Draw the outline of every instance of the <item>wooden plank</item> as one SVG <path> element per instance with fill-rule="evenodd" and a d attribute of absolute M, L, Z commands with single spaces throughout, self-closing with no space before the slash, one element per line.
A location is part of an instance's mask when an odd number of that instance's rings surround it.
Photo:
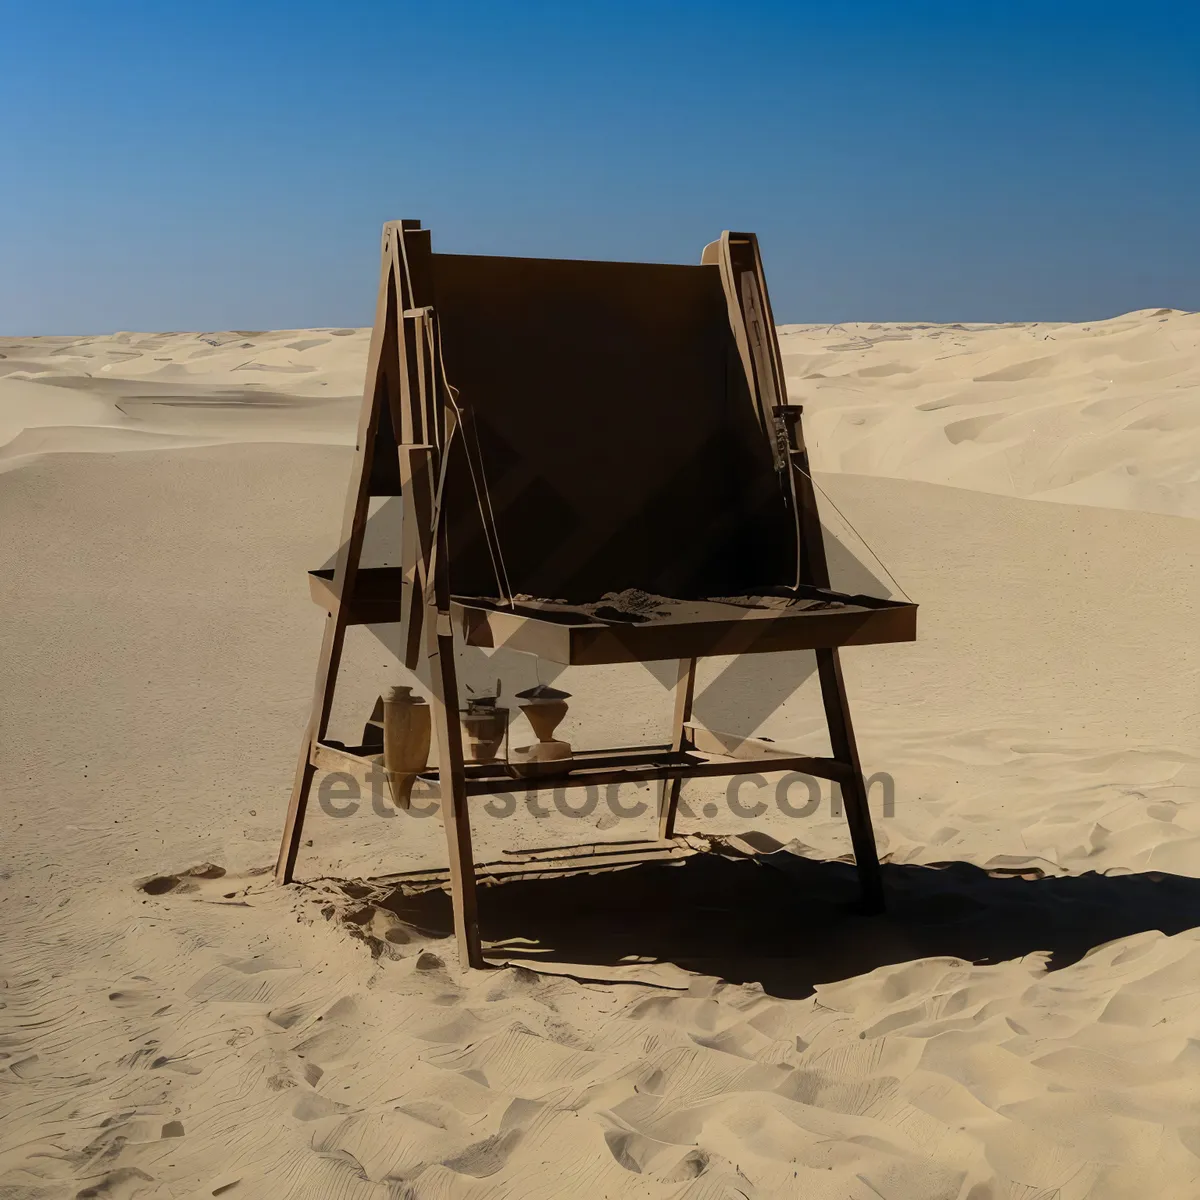
<path fill-rule="evenodd" d="M 346 616 L 340 597 L 352 597 L 369 507 L 372 459 L 381 403 L 382 362 L 387 329 L 395 311 L 395 281 L 391 263 L 395 230 L 385 225 L 381 247 L 381 267 L 374 324 L 369 347 L 363 402 L 360 413 L 355 452 L 343 515 L 341 540 L 330 586 L 336 598 L 336 605 L 328 611 L 318 661 L 310 717 L 302 741 L 275 871 L 276 882 L 286 885 L 293 877 L 309 795 L 315 771 L 311 761 L 312 745 L 326 734 L 346 627 Z"/>
<path fill-rule="evenodd" d="M 468 645 L 485 648 L 502 648 L 533 654 L 540 658 L 559 663 L 569 663 L 571 655 L 571 629 L 566 626 L 513 613 L 490 610 L 460 603 L 455 605 L 455 613 Z"/>
<path fill-rule="evenodd" d="M 596 665 L 815 649 L 830 646 L 886 643 L 915 640 L 917 605 L 877 600 L 872 607 L 781 613 L 740 615 L 726 620 L 618 625 L 599 623 L 568 625 L 520 613 L 500 612 L 487 607 L 484 602 L 459 599 L 454 606 L 468 644 L 488 648 L 506 647 L 566 665 Z"/>
<path fill-rule="evenodd" d="M 669 746 L 610 751 L 592 751 L 575 755 L 558 773 L 530 776 L 515 775 L 505 763 L 464 764 L 463 776 L 468 797 L 596 786 L 605 783 L 729 776 L 755 772 L 801 771 L 815 777 L 840 781 L 847 777 L 851 768 L 835 759 L 810 756 L 756 742 L 689 726 L 689 733 L 699 744 L 692 750 L 676 751 Z M 378 747 L 344 747 L 324 741 L 313 744 L 311 761 L 318 770 L 347 772 L 361 781 L 367 780 L 380 755 Z M 423 785 L 439 787 L 439 770 L 424 771 L 418 776 Z M 729 747 L 739 743 L 743 751 L 740 757 L 732 757 Z"/>
<path fill-rule="evenodd" d="M 696 657 L 679 659 L 678 672 L 674 695 L 673 732 L 672 749 L 678 753 L 687 745 L 686 734 L 687 725 L 691 718 L 694 696 Z M 682 777 L 675 776 L 662 779 L 659 798 L 659 837 L 664 840 L 672 838 L 682 783 Z"/>
<path fill-rule="evenodd" d="M 843 642 L 816 648 L 816 656 L 828 729 L 834 758 L 850 768 L 840 782 L 864 904 L 871 911 L 880 911 L 884 906 L 882 878 L 873 829 L 837 646 L 851 642 Z M 830 588 L 830 577 L 817 505 L 803 434 L 802 421 L 798 413 L 786 425 L 791 473 L 802 535 L 798 582 L 822 588 Z M 913 611 L 913 638 L 915 634 L 915 605 Z"/>
<path fill-rule="evenodd" d="M 829 773 L 842 767 L 831 759 L 788 755 L 772 760 L 741 760 L 711 761 L 705 760 L 637 766 L 585 769 L 518 779 L 469 779 L 464 782 L 467 796 L 491 795 L 568 789 L 617 783 L 645 782 L 676 778 L 699 778 L 722 777 L 766 771 L 793 771 L 821 778 L 837 778 Z"/>
<path fill-rule="evenodd" d="M 832 749 L 836 758 L 850 765 L 846 775 L 840 782 L 864 904 L 869 911 L 881 911 L 884 906 L 882 878 L 869 807 L 837 649 L 821 649 L 816 655 Z"/>
<path fill-rule="evenodd" d="M 770 445 L 773 462 L 777 472 L 784 470 L 780 479 L 794 539 L 794 579 L 799 581 L 804 537 L 794 486 L 787 465 L 786 424 L 778 415 L 787 404 L 787 386 L 756 234 L 725 231 L 719 240 L 706 247 L 701 260 L 719 265 L 729 319 L 749 390 L 754 402 L 762 432 Z"/>
<path fill-rule="evenodd" d="M 426 607 L 425 622 L 431 677 L 431 703 L 438 743 L 439 765 L 438 777 L 442 820 L 447 841 L 450 887 L 459 960 L 464 969 L 483 966 L 478 924 L 477 900 L 462 746 L 453 642 L 448 612 L 440 612 L 436 600 Z M 444 566 L 441 581 L 435 580 L 435 589 L 444 584 Z"/>
<path fill-rule="evenodd" d="M 382 752 L 373 749 L 370 753 L 359 753 L 333 745 L 326 741 L 315 741 L 312 747 L 310 758 L 313 768 L 322 771 L 349 774 L 361 783 L 368 782 L 368 778 L 382 763 Z"/>
<path fill-rule="evenodd" d="M 400 658 L 409 670 L 415 670 L 419 662 L 425 601 L 424 592 L 428 582 L 427 571 L 432 552 L 432 535 L 434 500 L 432 486 L 434 449 L 427 445 L 413 445 L 400 448 L 400 470 L 407 497 L 403 512 L 402 541 L 403 579 L 399 590 Z"/>
<path fill-rule="evenodd" d="M 470 797 L 576 789 L 613 783 L 680 780 L 703 777 L 721 777 L 758 772 L 795 771 L 840 782 L 848 778 L 852 769 L 835 759 L 802 755 L 787 751 L 768 753 L 770 744 L 760 743 L 762 751 L 722 761 L 699 757 L 699 753 L 674 752 L 669 746 L 654 756 L 644 754 L 605 754 L 597 752 L 583 762 L 578 755 L 568 768 L 552 775 L 520 776 L 505 772 L 504 764 L 464 764 L 464 795 Z M 310 761 L 316 770 L 346 773 L 365 783 L 381 759 L 377 747 L 343 748 L 324 741 L 313 744 Z M 433 770 L 420 773 L 420 782 L 431 787 L 440 787 L 440 771 Z M 704 754 L 725 755 L 725 750 L 709 748 L 722 744 L 714 739 L 702 748 Z M 702 743 L 709 731 L 695 729 Z"/>
<path fill-rule="evenodd" d="M 417 546 L 418 579 L 424 604 L 423 619 L 431 683 L 430 703 L 438 742 L 440 807 L 448 850 L 450 890 L 459 960 L 463 969 L 484 967 L 479 933 L 477 900 L 460 720 L 449 579 L 450 562 L 445 511 L 435 511 L 430 539 Z M 441 457 L 446 453 L 450 427 L 442 425 L 430 431 L 430 423 L 436 426 L 445 407 L 440 375 L 427 355 L 422 356 L 418 376 L 419 396 L 426 430 L 437 449 L 412 464 L 421 470 L 412 485 L 431 499 L 437 495 L 436 477 L 442 466 Z M 407 247 L 406 269 L 416 281 L 429 279 L 428 243 Z M 414 322 L 422 331 L 422 345 L 429 347 L 433 331 L 427 318 Z"/>
<path fill-rule="evenodd" d="M 652 763 L 659 764 L 674 762 L 684 763 L 691 760 L 686 753 L 674 751 L 669 744 L 653 746 L 599 750 L 575 751 L 570 760 L 571 769 L 588 769 Z M 517 766 L 499 760 L 491 763 L 466 763 L 465 775 L 468 780 L 490 779 L 494 781 L 506 780 L 515 784 L 522 784 L 531 779 L 542 778 L 539 774 L 523 775 Z"/>
<path fill-rule="evenodd" d="M 399 451 L 399 473 L 408 498 L 403 510 L 400 555 L 406 586 L 399 594 L 400 658 L 408 669 L 415 670 L 420 659 L 428 577 L 427 569 L 432 557 L 435 463 L 425 460 L 444 444 L 435 414 L 438 404 L 438 390 L 431 367 L 428 309 L 433 300 L 430 269 L 431 237 L 428 231 L 412 230 L 397 240 L 397 272 L 403 282 L 398 320 L 399 376 L 401 447 Z"/>
<path fill-rule="evenodd" d="M 689 623 L 570 629 L 570 665 L 591 665 L 676 658 L 734 656 L 751 653 L 767 653 L 845 645 L 909 641 L 915 639 L 916 605 L 897 605 L 893 607 L 853 611 L 826 610 L 786 616 Z"/>
<path fill-rule="evenodd" d="M 316 770 L 348 773 L 361 782 L 368 782 L 374 765 L 382 762 L 380 745 L 348 747 L 326 740 L 313 743 L 309 759 Z M 646 764 L 649 760 L 658 766 L 674 761 L 682 764 L 692 760 L 674 753 L 668 744 L 650 746 L 577 752 L 571 761 L 575 765 L 593 769 L 613 766 Z M 522 791 L 529 780 L 513 773 L 503 761 L 490 763 L 464 763 L 464 778 L 470 781 L 486 780 L 501 788 L 508 786 Z M 417 776 L 423 784 L 436 787 L 438 783 L 438 770 L 427 770 Z"/>
<path fill-rule="evenodd" d="M 876 601 L 876 606 L 845 613 L 834 609 L 783 615 L 741 617 L 727 621 L 614 627 L 597 622 L 568 625 L 524 614 L 495 610 L 462 599 L 452 602 L 451 611 L 468 645 L 519 650 L 568 666 L 809 649 L 830 645 L 875 644 L 915 640 L 917 605 L 891 601 Z M 355 594 L 347 612 L 346 624 L 377 624 L 400 620 L 402 592 L 408 587 L 403 568 L 360 568 Z M 337 602 L 329 570 L 309 572 L 312 598 L 329 612 Z"/>

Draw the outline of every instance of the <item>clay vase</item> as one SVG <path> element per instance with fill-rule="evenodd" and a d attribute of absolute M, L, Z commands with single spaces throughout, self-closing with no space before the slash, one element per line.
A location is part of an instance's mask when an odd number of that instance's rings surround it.
<path fill-rule="evenodd" d="M 489 701 L 469 701 L 467 708 L 460 716 L 464 745 L 464 757 L 466 761 L 482 763 L 494 761 L 507 732 L 508 709 L 495 706 L 494 698 Z"/>
<path fill-rule="evenodd" d="M 549 742 L 554 740 L 554 732 L 567 713 L 567 703 L 561 699 L 534 699 L 522 704 L 520 708 L 527 718 L 539 742 Z"/>
<path fill-rule="evenodd" d="M 411 686 L 396 686 L 383 698 L 384 718 L 384 768 L 393 802 L 399 809 L 407 809 L 417 775 L 427 767 L 431 741 L 431 709 L 420 696 L 413 696 Z"/>
<path fill-rule="evenodd" d="M 517 694 L 523 702 L 520 706 L 538 740 L 534 744 L 517 748 L 509 760 L 520 774 L 550 774 L 573 755 L 569 743 L 555 739 L 554 734 L 567 713 L 569 693 L 540 683 L 534 687 Z"/>

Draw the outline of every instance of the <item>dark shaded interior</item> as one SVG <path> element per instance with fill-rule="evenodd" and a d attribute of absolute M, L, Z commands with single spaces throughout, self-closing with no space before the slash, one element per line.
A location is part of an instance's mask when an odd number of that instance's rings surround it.
<path fill-rule="evenodd" d="M 447 377 L 474 415 L 503 557 L 513 592 L 583 603 L 629 587 L 686 600 L 790 583 L 794 572 L 795 532 L 734 344 L 718 267 L 530 259 L 434 254 L 433 283 Z M 452 453 L 446 489 L 452 592 L 465 596 L 497 596 L 498 589 L 461 441 Z"/>

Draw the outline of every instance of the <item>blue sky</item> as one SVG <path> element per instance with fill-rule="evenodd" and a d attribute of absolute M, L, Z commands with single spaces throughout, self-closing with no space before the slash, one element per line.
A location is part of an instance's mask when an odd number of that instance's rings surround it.
<path fill-rule="evenodd" d="M 1200 2 L 1044 0 L 708 2 L 367 2 L 0 2 L 0 334 L 359 325 L 371 320 L 380 223 L 401 216 L 421 218 L 443 251 L 691 262 L 724 227 L 759 233 L 778 321 L 1094 319 L 1141 307 L 1200 308 Z"/>

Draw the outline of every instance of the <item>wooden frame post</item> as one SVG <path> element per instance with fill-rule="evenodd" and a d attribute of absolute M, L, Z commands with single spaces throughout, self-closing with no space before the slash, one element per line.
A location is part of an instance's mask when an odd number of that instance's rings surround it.
<path fill-rule="evenodd" d="M 376 466 L 377 438 L 385 416 L 392 435 L 387 451 L 396 453 L 396 477 L 405 502 L 401 552 L 406 587 L 401 619 L 402 661 L 412 670 L 418 663 L 422 631 L 429 665 L 439 760 L 439 788 L 450 863 L 451 893 L 459 958 L 462 967 L 484 967 L 481 948 L 454 655 L 445 520 L 438 504 L 438 484 L 453 423 L 446 420 L 434 312 L 429 306 L 428 235 L 413 221 L 385 225 L 379 290 L 368 362 L 367 381 L 332 588 L 310 716 L 302 744 L 275 874 L 278 883 L 292 881 L 313 779 L 316 748 L 327 732 L 337 675 L 358 569 Z"/>
<path fill-rule="evenodd" d="M 815 493 L 802 428 L 802 406 L 787 403 L 786 383 L 757 238 L 753 233 L 728 233 L 705 249 L 703 261 L 719 265 L 736 342 L 751 391 L 757 397 L 780 474 L 785 497 L 792 507 L 796 525 L 796 583 L 830 590 L 831 584 Z M 881 910 L 884 904 L 881 870 L 837 647 L 815 650 L 833 756 L 848 769 L 840 782 L 864 904 L 870 910 Z"/>
<path fill-rule="evenodd" d="M 825 713 L 833 756 L 849 768 L 847 775 L 840 783 L 864 905 L 868 911 L 882 911 L 885 905 L 881 870 L 868 801 L 838 650 L 834 647 L 815 651 Z M 805 572 L 817 586 L 829 588 L 829 573 L 806 453 L 801 440 L 799 453 L 792 451 L 797 499 L 806 524 L 816 527 L 806 541 L 808 567 Z"/>
<path fill-rule="evenodd" d="M 696 659 L 679 659 L 677 682 L 674 691 L 674 709 L 672 749 L 677 752 L 684 748 L 687 736 L 686 727 L 691 720 L 694 694 Z M 661 782 L 659 805 L 659 838 L 663 840 L 674 838 L 674 827 L 683 779 L 676 777 L 671 779 L 665 779 Z"/>
<path fill-rule="evenodd" d="M 433 480 L 446 474 L 444 459 L 456 427 L 453 416 L 439 406 L 445 399 L 438 366 L 436 317 L 430 308 L 414 314 L 419 344 L 428 350 L 422 381 L 427 417 L 434 422 L 433 409 L 441 413 L 440 453 L 436 465 L 432 453 L 423 456 L 426 485 L 433 498 L 433 523 L 430 552 L 424 542 L 418 549 L 418 577 L 424 581 L 424 620 L 438 750 L 438 775 L 441 811 L 449 859 L 450 889 L 459 962 L 463 969 L 484 967 L 478 923 L 477 891 L 465 775 L 451 608 L 448 541 L 442 495 Z"/>
<path fill-rule="evenodd" d="M 369 507 L 371 477 L 381 406 L 388 401 L 384 347 L 389 328 L 394 328 L 397 304 L 396 284 L 392 268 L 395 228 L 388 224 L 382 235 L 380 280 L 355 449 L 333 579 L 334 604 L 327 615 L 319 657 L 310 716 L 302 741 L 275 871 L 275 880 L 282 885 L 292 881 L 315 769 L 312 760 L 315 744 L 326 735 L 347 624 L 346 606 L 353 594 Z"/>
<path fill-rule="evenodd" d="M 853 730 L 838 650 L 833 648 L 815 650 L 833 756 L 850 768 L 840 783 L 864 905 L 869 912 L 882 911 L 885 905 L 882 878 L 864 780 Z"/>
<path fill-rule="evenodd" d="M 867 911 L 882 911 L 885 905 L 881 871 L 865 786 L 837 647 L 815 650 L 825 713 L 833 756 L 849 769 L 840 783 L 864 905 Z M 802 583 L 829 589 L 830 577 L 806 447 L 803 438 L 800 406 L 792 406 L 780 411 L 781 436 L 788 446 L 800 535 L 798 572 Z"/>

